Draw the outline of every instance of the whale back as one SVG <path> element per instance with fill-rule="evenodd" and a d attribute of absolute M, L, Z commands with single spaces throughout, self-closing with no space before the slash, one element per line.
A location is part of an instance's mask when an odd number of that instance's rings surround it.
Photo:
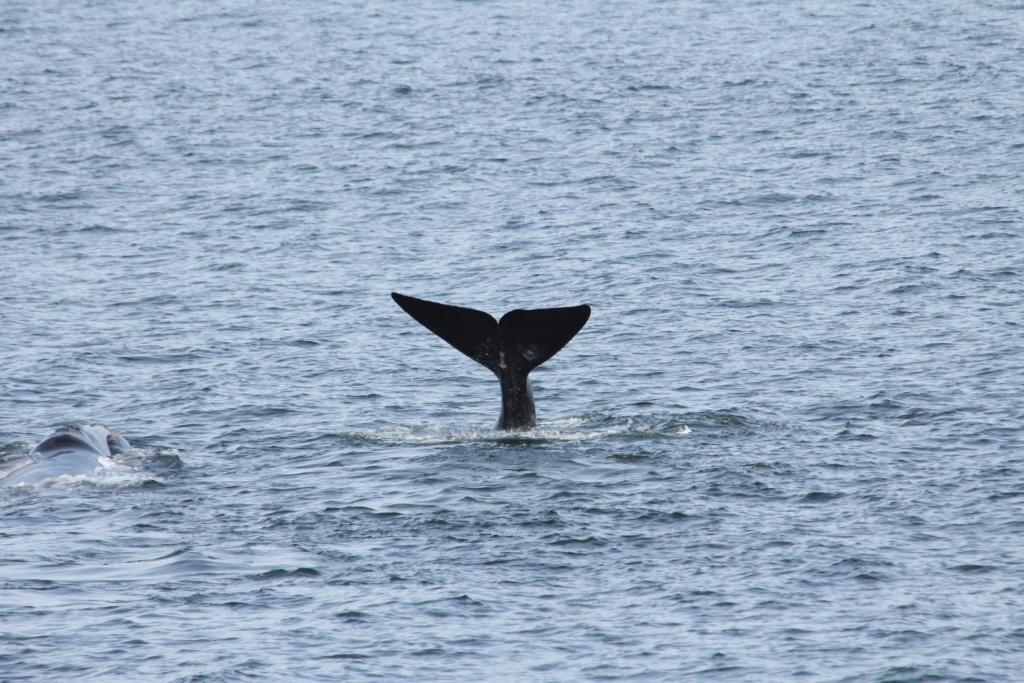
<path fill-rule="evenodd" d="M 76 423 L 70 423 L 56 430 L 33 449 L 34 453 L 41 455 L 52 455 L 63 450 L 88 450 L 98 455 L 109 456 L 111 453 L 109 439 L 114 436 L 107 428 L 100 425 Z"/>
<path fill-rule="evenodd" d="M 127 440 L 101 425 L 73 423 L 61 427 L 37 445 L 26 457 L 24 463 L 4 473 L 0 480 L 1 485 L 36 484 L 63 476 L 91 475 L 109 465 L 109 458 L 114 453 L 123 453 L 128 447 Z"/>

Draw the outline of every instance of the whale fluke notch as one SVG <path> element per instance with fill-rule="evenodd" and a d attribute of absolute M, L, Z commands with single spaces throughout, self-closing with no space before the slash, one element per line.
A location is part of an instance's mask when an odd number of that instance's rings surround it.
<path fill-rule="evenodd" d="M 543 309 L 516 309 L 505 314 L 499 322 L 490 315 L 479 310 L 436 303 L 392 292 L 392 299 L 412 317 L 461 352 L 494 372 L 502 383 L 502 413 L 498 426 L 501 430 L 533 427 L 535 423 L 535 410 L 527 379 L 528 373 L 551 358 L 569 342 L 588 321 L 591 311 L 588 305 Z"/>

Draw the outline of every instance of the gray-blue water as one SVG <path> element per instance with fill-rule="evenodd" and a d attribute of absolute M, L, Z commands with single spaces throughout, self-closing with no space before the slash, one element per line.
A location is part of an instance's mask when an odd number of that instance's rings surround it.
<path fill-rule="evenodd" d="M 105 473 L 0 490 L 0 678 L 7 680 L 420 680 L 1019 681 L 1024 660 L 1024 113 L 1024 6 L 1010 2 L 404 2 L 400 3 L 4 2 L 0 9 L 0 442 L 4 461 L 17 461 L 59 424 L 78 418 L 118 428 L 135 447 Z M 488 311 L 591 303 L 594 316 L 567 348 L 532 375 L 540 426 L 514 437 L 491 430 L 500 410 L 497 381 L 395 307 L 390 290 Z"/>

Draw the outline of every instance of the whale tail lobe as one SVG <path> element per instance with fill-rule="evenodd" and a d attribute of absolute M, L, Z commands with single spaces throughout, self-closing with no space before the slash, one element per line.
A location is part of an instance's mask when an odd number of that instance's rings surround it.
<path fill-rule="evenodd" d="M 507 362 L 518 364 L 520 357 L 527 372 L 546 362 L 565 346 L 580 330 L 588 321 L 591 311 L 589 306 L 584 304 L 580 306 L 529 310 L 517 309 L 506 313 L 498 323 L 505 352 L 511 359 Z"/>
<path fill-rule="evenodd" d="M 412 297 L 393 292 L 391 297 L 404 311 L 424 326 L 464 354 L 493 371 L 497 371 L 499 362 L 500 342 L 497 321 L 489 314 L 473 309 L 442 304 Z"/>
<path fill-rule="evenodd" d="M 392 292 L 393 300 L 413 318 L 464 354 L 500 375 L 502 370 L 512 367 L 528 372 L 550 359 L 570 341 L 588 321 L 591 311 L 588 305 L 569 307 L 527 310 L 519 309 L 508 312 L 498 321 L 488 314 L 478 310 L 436 303 Z"/>

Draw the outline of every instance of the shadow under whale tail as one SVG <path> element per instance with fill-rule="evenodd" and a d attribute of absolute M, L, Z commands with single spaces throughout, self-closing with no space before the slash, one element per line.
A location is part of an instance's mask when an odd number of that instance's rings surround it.
<path fill-rule="evenodd" d="M 503 409 L 499 427 L 504 429 L 532 427 L 535 421 L 535 410 L 527 382 L 528 373 L 551 358 L 575 336 L 588 320 L 592 309 L 587 305 L 559 308 L 525 310 L 519 309 L 508 312 L 498 321 L 488 314 L 479 310 L 436 303 L 392 292 L 393 300 L 412 317 L 461 352 L 494 372 L 501 381 Z"/>

